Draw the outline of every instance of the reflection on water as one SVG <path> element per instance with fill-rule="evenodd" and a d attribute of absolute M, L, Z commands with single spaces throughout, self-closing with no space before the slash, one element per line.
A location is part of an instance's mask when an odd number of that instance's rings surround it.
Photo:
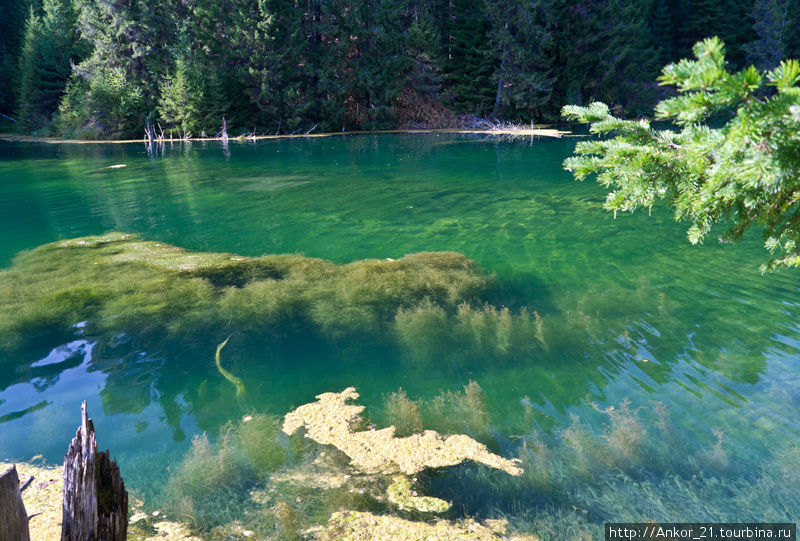
<path fill-rule="evenodd" d="M 669 212 L 655 209 L 652 216 L 612 216 L 602 210 L 603 190 L 591 183 L 575 183 L 559 169 L 572 141 L 501 142 L 458 137 L 362 136 L 229 145 L 230 158 L 215 144 L 176 145 L 151 158 L 140 145 L 58 146 L 0 143 L 0 263 L 9 268 L 16 252 L 61 239 L 120 230 L 187 248 L 252 256 L 293 251 L 341 263 L 371 257 L 383 259 L 419 251 L 452 250 L 463 253 L 497 276 L 497 285 L 480 300 L 498 307 L 494 316 L 448 314 L 457 323 L 437 324 L 435 310 L 406 317 L 403 335 L 391 320 L 374 336 L 328 338 L 296 329 L 268 337 L 229 326 L 218 329 L 220 336 L 233 335 L 224 352 L 224 366 L 247 384 L 248 403 L 236 402 L 232 386 L 217 372 L 213 355 L 219 336 L 198 336 L 166 344 L 132 332 L 95 332 L 79 320 L 68 336 L 30 335 L 13 357 L 0 362 L 0 457 L 23 460 L 37 454 L 59 463 L 77 425 L 79 402 L 88 398 L 102 447 L 111 447 L 132 487 L 152 493 L 169 473 L 137 468 L 151 460 L 174 466 L 195 435 L 206 431 L 213 438 L 224 423 L 255 410 L 279 415 L 321 393 L 356 385 L 368 410 L 382 411 L 383 397 L 401 387 L 412 397 L 427 400 L 476 380 L 484 391 L 494 441 L 508 455 L 530 450 L 536 439 L 557 449 L 574 416 L 599 439 L 610 419 L 600 411 L 628 400 L 632 412 L 662 402 L 687 442 L 712 450 L 720 430 L 743 472 L 756 467 L 779 449 L 799 444 L 800 358 L 799 294 L 793 272 L 761 276 L 756 267 L 766 256 L 756 238 L 737 245 L 690 246 Z M 692 486 L 666 487 L 675 467 L 653 468 L 650 486 L 632 476 L 640 491 L 662 490 L 677 497 Z M 503 329 L 502 306 L 516 316 L 527 312 L 530 343 Z M 444 477 L 443 492 L 461 490 L 468 476 Z M 463 503 L 475 514 L 488 499 L 504 500 L 498 492 Z M 562 497 L 600 508 L 607 504 L 577 495 L 573 486 Z M 527 486 L 497 489 L 510 497 L 525 500 Z M 599 475 L 631 474 L 610 463 Z M 558 466 L 574 476 L 576 462 Z"/>

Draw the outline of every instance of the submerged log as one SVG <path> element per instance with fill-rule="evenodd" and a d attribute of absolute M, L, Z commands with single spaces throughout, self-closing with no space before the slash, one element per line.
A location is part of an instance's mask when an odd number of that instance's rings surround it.
<path fill-rule="evenodd" d="M 63 474 L 64 486 L 62 516 L 62 541 L 125 541 L 127 533 L 128 496 L 116 462 L 110 459 L 109 450 L 98 454 L 93 424 L 86 411 L 86 401 L 81 405 L 82 421 L 65 457 Z"/>
<path fill-rule="evenodd" d="M 0 541 L 30 541 L 27 513 L 22 500 L 18 474 L 15 465 L 0 474 Z"/>

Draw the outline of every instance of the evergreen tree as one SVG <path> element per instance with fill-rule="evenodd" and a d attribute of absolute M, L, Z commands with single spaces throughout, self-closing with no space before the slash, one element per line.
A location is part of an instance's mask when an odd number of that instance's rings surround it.
<path fill-rule="evenodd" d="M 680 0 L 679 11 L 680 21 L 676 28 L 678 35 L 676 39 L 677 53 L 680 58 L 691 54 L 693 44 L 709 36 L 719 36 L 727 45 L 728 51 L 727 58 L 735 66 L 743 66 L 745 59 L 745 44 L 752 39 L 751 25 L 752 21 L 751 16 L 754 0 Z"/>
<path fill-rule="evenodd" d="M 251 39 L 242 40 L 245 75 L 250 91 L 251 100 L 258 108 L 263 123 L 275 130 L 286 130 L 290 133 L 298 128 L 302 121 L 313 115 L 313 108 L 308 105 L 308 86 L 313 86 L 317 79 L 314 67 L 316 63 L 309 53 L 311 45 L 304 29 L 304 19 L 302 7 L 293 0 L 258 0 L 256 22 Z"/>
<path fill-rule="evenodd" d="M 63 98 L 59 106 L 59 129 L 64 133 L 87 138 L 121 138 L 141 136 L 145 116 L 148 110 L 144 90 L 136 81 L 131 81 L 121 67 L 106 68 L 101 66 L 95 68 L 91 76 L 78 72 L 71 77 Z"/>
<path fill-rule="evenodd" d="M 203 96 L 203 100 L 198 104 L 202 118 L 201 123 L 207 132 L 212 133 L 219 131 L 222 117 L 226 118 L 230 129 L 241 128 L 253 121 L 253 109 L 236 67 L 253 57 L 240 55 L 245 51 L 238 41 L 243 39 L 245 47 L 253 45 L 247 43 L 248 32 L 254 25 L 252 21 L 256 19 L 256 2 L 252 0 L 232 0 L 223 3 L 216 0 L 196 0 L 190 6 L 185 20 L 178 28 L 187 46 L 178 48 L 188 59 L 186 65 L 193 70 L 198 90 Z"/>
<path fill-rule="evenodd" d="M 503 112 L 505 116 L 522 116 L 527 119 L 539 115 L 551 98 L 553 80 L 551 59 L 549 55 L 552 44 L 552 39 L 547 21 L 547 4 L 542 0 L 532 2 L 525 0 L 485 0 L 485 9 L 490 19 L 490 40 L 495 67 L 493 77 L 496 87 L 492 116 L 496 118 Z"/>
<path fill-rule="evenodd" d="M 437 97 L 441 89 L 442 78 L 441 71 L 441 58 L 440 33 L 435 25 L 433 16 L 428 10 L 418 10 L 414 19 L 408 31 L 408 36 L 406 46 L 406 54 L 409 59 L 408 70 L 402 86 L 423 94 Z"/>
<path fill-rule="evenodd" d="M 728 59 L 736 66 L 748 59 L 763 67 L 774 66 L 784 54 L 800 54 L 800 4 L 791 0 L 580 0 L 572 3 L 555 0 L 291 0 L 182 0 L 172 3 L 155 0 L 8 0 L 0 8 L 7 18 L 0 21 L 0 73 L 0 111 L 7 111 L 12 89 L 29 130 L 46 124 L 63 94 L 59 111 L 61 129 L 92 135 L 139 135 L 146 115 L 158 114 L 163 125 L 175 125 L 196 133 L 216 134 L 224 115 L 231 130 L 254 129 L 294 133 L 317 125 L 320 130 L 392 128 L 399 110 L 407 122 L 415 103 L 427 103 L 423 109 L 449 123 L 452 115 L 442 112 L 442 101 L 457 112 L 517 119 L 554 119 L 563 104 L 603 100 L 625 114 L 645 114 L 663 91 L 651 83 L 659 66 L 713 31 L 729 43 Z M 76 17 L 79 34 L 90 46 L 82 51 L 74 30 Z M 75 63 L 66 95 L 63 87 Z M 34 11 L 22 25 L 32 3 Z M 425 125 L 423 115 L 412 120 Z"/>
<path fill-rule="evenodd" d="M 20 63 L 19 56 L 26 25 L 26 17 L 29 12 L 29 3 L 25 0 L 6 0 L 0 4 L 0 113 L 11 115 L 16 107 L 16 99 L 19 82 L 19 73 Z"/>
<path fill-rule="evenodd" d="M 161 85 L 158 109 L 158 115 L 170 128 L 174 127 L 183 135 L 199 135 L 205 128 L 202 120 L 204 99 L 202 80 L 198 80 L 198 73 L 186 58 L 177 58 L 173 73 L 167 77 L 165 83 Z"/>
<path fill-rule="evenodd" d="M 788 9 L 787 23 L 785 29 L 785 44 L 786 56 L 790 58 L 800 58 L 800 3 L 796 2 L 789 2 Z"/>
<path fill-rule="evenodd" d="M 672 61 L 674 58 L 674 29 L 673 20 L 674 14 L 671 8 L 671 4 L 670 0 L 656 0 L 651 13 L 650 20 L 650 26 L 652 30 L 652 35 L 656 37 L 660 46 L 659 51 L 659 63 L 662 65 Z"/>
<path fill-rule="evenodd" d="M 357 0 L 352 2 L 338 1 L 327 3 L 326 18 L 333 29 L 332 38 L 334 86 L 331 90 L 335 100 L 344 106 L 345 126 L 357 129 L 374 129 L 387 128 L 393 125 L 394 103 L 400 92 L 401 76 L 407 73 L 409 64 L 404 52 L 404 35 L 411 23 L 410 9 L 406 2 L 386 0 Z"/>
<path fill-rule="evenodd" d="M 649 114 L 658 92 L 652 82 L 657 75 L 660 65 L 658 60 L 661 56 L 660 48 L 650 29 L 650 18 L 655 6 L 654 0 L 641 0 L 637 2 L 630 2 L 626 0 L 611 0 L 603 4 L 599 14 L 604 28 L 600 32 L 600 49 L 596 52 L 597 68 L 594 72 L 596 90 L 592 93 L 594 98 L 617 104 L 630 113 Z"/>
<path fill-rule="evenodd" d="M 496 95 L 491 79 L 493 69 L 488 36 L 489 28 L 482 4 L 475 4 L 469 0 L 452 0 L 452 9 L 449 40 L 450 45 L 445 77 L 452 104 L 457 111 L 475 114 L 481 116 L 491 113 Z"/>
<path fill-rule="evenodd" d="M 790 0 L 756 0 L 753 12 L 754 28 L 757 39 L 750 43 L 747 48 L 747 60 L 761 70 L 768 70 L 774 68 L 785 55 L 784 41 L 787 33 Z"/>
<path fill-rule="evenodd" d="M 650 207 L 661 199 L 674 209 L 676 218 L 690 220 L 689 239 L 693 244 L 702 241 L 715 223 L 729 227 L 723 238 L 733 240 L 740 238 L 750 226 L 761 226 L 767 249 L 777 254 L 769 266 L 800 266 L 800 224 L 797 194 L 800 190 L 800 138 L 796 129 L 800 122 L 800 61 L 788 60 L 766 74 L 752 67 L 733 73 L 727 70 L 723 44 L 717 37 L 694 45 L 695 60 L 683 60 L 665 67 L 660 78 L 663 84 L 676 85 L 679 95 L 660 102 L 656 108 L 657 118 L 675 122 L 682 131 L 652 129 L 648 121 L 622 120 L 611 115 L 606 104 L 595 103 L 588 107 L 566 106 L 563 113 L 570 119 L 592 124 L 591 131 L 595 134 L 616 136 L 578 143 L 574 156 L 565 161 L 565 166 L 579 180 L 596 173 L 602 185 L 615 189 L 607 197 L 606 208 L 615 211 L 633 211 L 641 207 Z M 708 122 L 722 111 L 735 112 L 728 122 L 712 128 Z M 764 86 L 772 87 L 776 93 L 764 97 Z"/>
<path fill-rule="evenodd" d="M 31 6 L 25 25 L 25 30 L 19 58 L 19 75 L 20 85 L 16 110 L 25 128 L 29 129 L 39 122 L 33 122 L 36 111 L 31 109 L 36 106 L 33 101 L 37 92 L 37 85 L 36 72 L 40 43 L 42 39 L 42 26 L 41 21 L 35 10 Z"/>
<path fill-rule="evenodd" d="M 656 93 L 650 81 L 657 75 L 660 52 L 656 44 L 657 39 L 650 30 L 651 14 L 655 5 L 654 0 L 631 3 L 624 0 L 592 1 L 565 5 L 554 2 L 554 16 L 558 23 L 555 34 L 555 65 L 559 66 L 554 84 L 554 109 L 566 103 L 579 104 L 599 99 L 610 103 L 619 108 L 619 112 L 626 110 L 641 113 L 647 110 L 655 99 Z"/>
<path fill-rule="evenodd" d="M 76 32 L 77 13 L 71 0 L 43 0 L 41 17 L 31 7 L 25 31 L 25 36 L 20 58 L 20 88 L 18 102 L 18 113 L 26 129 L 36 129 L 46 125 L 57 108 L 71 71 L 71 65 L 81 59 L 86 53 L 86 46 L 80 40 Z"/>
<path fill-rule="evenodd" d="M 87 79 L 97 76 L 109 77 L 115 81 L 114 86 L 119 82 L 119 77 L 108 75 L 120 69 L 126 83 L 141 91 L 145 101 L 140 114 L 150 112 L 156 101 L 158 84 L 166 74 L 171 56 L 169 51 L 177 42 L 177 22 L 186 18 L 182 3 L 166 3 L 159 0 L 117 0 L 113 2 L 102 0 L 75 0 L 79 10 L 78 28 L 81 34 L 93 46 L 93 54 L 78 66 L 77 72 Z"/>

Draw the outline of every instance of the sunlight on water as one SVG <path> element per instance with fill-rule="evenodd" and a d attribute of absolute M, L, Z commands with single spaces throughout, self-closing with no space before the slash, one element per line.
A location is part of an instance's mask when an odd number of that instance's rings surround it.
<path fill-rule="evenodd" d="M 602 208 L 604 190 L 591 182 L 576 183 L 560 168 L 573 140 L 496 141 L 479 137 L 382 135 L 230 144 L 229 157 L 215 144 L 168 145 L 163 156 L 150 157 L 140 145 L 0 145 L 0 306 L 17 308 L 0 316 L 0 405 L 0 459 L 24 460 L 40 454 L 58 464 L 77 425 L 80 400 L 87 398 L 101 444 L 118 457 L 127 484 L 155 505 L 163 501 L 196 513 L 199 528 L 211 529 L 217 499 L 198 496 L 169 473 L 193 474 L 204 461 L 228 464 L 244 496 L 268 475 L 241 465 L 231 447 L 245 442 L 217 438 L 226 423 L 259 411 L 278 417 L 322 392 L 356 386 L 372 420 L 470 434 L 501 454 L 523 458 L 527 474 L 513 481 L 467 465 L 428 480 L 429 492 L 456 502 L 453 512 L 481 516 L 508 515 L 539 534 L 596 535 L 603 520 L 795 520 L 800 510 L 797 494 L 800 390 L 800 296 L 793 271 L 761 276 L 757 266 L 767 257 L 755 233 L 738 245 L 690 245 L 667 209 L 614 218 Z M 92 252 L 59 252 L 38 252 L 14 260 L 17 253 L 56 241 L 116 231 L 194 251 L 230 253 L 241 269 L 159 282 L 161 269 L 118 275 Z M 477 262 L 473 275 L 435 274 L 450 285 L 447 294 L 416 293 L 403 273 L 389 280 L 381 263 L 421 251 L 456 251 Z M 298 278 L 296 290 L 284 276 L 250 275 L 245 258 L 282 253 L 327 259 L 338 265 L 376 258 L 352 267 L 326 267 L 326 278 Z M 243 399 L 215 367 L 214 348 L 230 334 L 222 365 L 247 387 Z M 80 310 L 64 312 L 67 300 L 46 289 L 57 282 L 47 276 L 76 280 L 70 299 Z M 272 506 L 275 534 L 302 510 Z M 312 460 L 283 441 L 285 459 L 304 465 Z M 267 301 L 277 318 L 268 325 L 261 320 Z M 293 257 L 287 268 L 306 269 L 309 260 Z M 286 282 L 280 297 L 266 290 L 278 281 Z M 78 294 L 94 299 L 88 306 L 74 300 Z M 306 516 L 322 516 L 330 501 Z M 209 439 L 193 445 L 192 438 L 206 432 Z M 114 283 L 109 296 L 96 291 Z M 474 380 L 478 395 L 464 390 Z"/>

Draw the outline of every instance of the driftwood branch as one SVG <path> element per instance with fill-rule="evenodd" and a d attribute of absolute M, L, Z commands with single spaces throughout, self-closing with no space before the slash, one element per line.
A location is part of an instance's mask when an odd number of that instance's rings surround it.
<path fill-rule="evenodd" d="M 24 492 L 30 485 L 33 481 L 35 476 L 31 475 L 24 484 L 20 487 L 20 492 Z"/>

